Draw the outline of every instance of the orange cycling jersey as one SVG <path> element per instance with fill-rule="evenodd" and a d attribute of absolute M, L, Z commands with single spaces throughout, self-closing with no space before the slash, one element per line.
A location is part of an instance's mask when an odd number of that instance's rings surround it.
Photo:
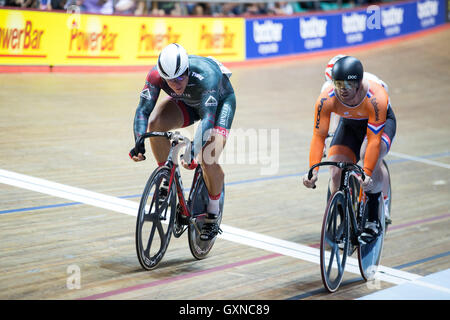
<path fill-rule="evenodd" d="M 387 110 L 389 103 L 389 98 L 387 93 L 383 87 L 377 83 L 369 80 L 369 89 L 363 101 L 358 106 L 348 106 L 342 103 L 336 96 L 334 89 L 332 85 L 322 92 L 318 98 L 315 105 L 315 111 L 313 135 L 310 150 L 310 167 L 315 164 L 320 162 L 322 157 L 326 138 L 328 134 L 330 120 L 330 116 L 332 112 L 344 118 L 365 121 L 367 121 L 367 136 L 368 142 L 364 160 L 364 170 L 368 175 L 372 175 L 372 173 L 378 160 L 381 140 L 386 120 Z"/>

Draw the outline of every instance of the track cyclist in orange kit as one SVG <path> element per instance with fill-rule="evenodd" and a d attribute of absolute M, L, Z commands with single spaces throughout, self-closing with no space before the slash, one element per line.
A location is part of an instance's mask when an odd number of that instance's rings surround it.
<path fill-rule="evenodd" d="M 365 226 L 365 236 L 369 238 L 377 236 L 381 230 L 380 219 L 378 215 L 383 184 L 388 177 L 380 165 L 384 156 L 388 153 L 396 131 L 396 121 L 387 91 L 380 83 L 365 78 L 362 64 L 356 57 L 346 56 L 337 60 L 332 68 L 332 84 L 321 93 L 316 101 L 313 134 L 311 142 L 309 161 L 310 167 L 321 161 L 326 138 L 328 134 L 331 113 L 333 112 L 341 117 L 330 147 L 329 153 L 330 161 L 351 162 L 356 163 L 362 158 L 366 179 L 360 182 L 369 200 L 368 222 Z M 330 167 L 331 180 L 329 185 L 331 194 L 336 191 L 340 184 L 341 170 L 335 167 Z M 316 169 L 310 181 L 306 174 L 303 178 L 303 184 L 309 188 L 314 187 L 318 179 L 318 169 Z"/>

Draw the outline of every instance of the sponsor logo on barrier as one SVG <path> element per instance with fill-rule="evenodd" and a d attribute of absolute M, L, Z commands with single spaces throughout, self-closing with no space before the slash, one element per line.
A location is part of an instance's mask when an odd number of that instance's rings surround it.
<path fill-rule="evenodd" d="M 139 43 L 138 48 L 139 52 L 158 52 L 162 50 L 165 46 L 171 43 L 178 43 L 181 36 L 181 33 L 175 33 L 172 26 L 168 26 L 165 32 L 152 32 L 152 28 L 147 29 L 147 25 L 142 24 L 140 29 L 139 38 Z M 154 55 L 152 56 L 138 56 L 141 58 L 148 57 L 154 58 L 158 57 Z"/>
<path fill-rule="evenodd" d="M 199 47 L 203 54 L 207 54 L 204 52 L 211 53 L 211 55 L 221 55 L 220 53 L 214 52 L 215 49 L 220 51 L 226 49 L 234 49 L 234 42 L 235 34 L 228 29 L 230 28 L 226 25 L 214 25 L 214 31 L 210 30 L 207 25 L 203 24 L 201 26 Z M 235 55 L 234 51 L 233 53 L 226 53 L 230 55 Z"/>
<path fill-rule="evenodd" d="M 449 21 L 450 23 L 450 0 L 447 0 L 447 21 Z"/>
<path fill-rule="evenodd" d="M 381 12 L 381 21 L 382 25 L 385 29 L 384 31 L 386 36 L 391 36 L 396 35 L 401 33 L 401 26 L 404 20 L 404 8 L 396 7 L 392 7 L 388 9 L 383 9 Z"/>
<path fill-rule="evenodd" d="M 261 24 L 257 21 L 253 21 L 253 38 L 255 42 L 259 44 L 258 47 L 258 53 L 263 55 L 266 54 L 276 53 L 279 52 L 279 46 L 277 42 L 281 42 L 283 39 L 282 33 L 283 29 L 283 23 L 275 23 L 271 20 L 266 20 Z"/>
<path fill-rule="evenodd" d="M 349 15 L 342 15 L 342 28 L 343 32 L 346 36 L 346 42 L 350 44 L 364 41 L 363 33 L 366 29 L 367 16 L 365 14 L 353 13 Z"/>
<path fill-rule="evenodd" d="M 353 13 L 349 15 L 343 15 L 342 18 L 342 29 L 345 34 L 353 33 L 358 32 L 364 32 L 366 29 L 366 23 L 367 17 L 365 14 Z"/>
<path fill-rule="evenodd" d="M 256 43 L 271 42 L 280 42 L 283 40 L 282 37 L 283 23 L 275 23 L 271 20 L 266 20 L 261 24 L 257 21 L 253 21 L 253 38 Z"/>
<path fill-rule="evenodd" d="M 424 2 L 417 2 L 417 16 L 420 20 L 421 25 L 423 28 L 431 26 L 436 24 L 436 22 L 435 18 L 438 14 L 439 10 L 439 1 L 435 0 L 428 0 Z"/>
<path fill-rule="evenodd" d="M 89 32 L 79 29 L 78 25 L 74 24 L 70 32 L 69 52 L 74 53 L 81 53 L 88 54 L 102 52 L 112 52 L 115 50 L 118 33 L 111 32 L 107 24 L 103 24 L 100 32 L 94 31 Z M 69 58 L 74 56 L 68 56 Z"/>
<path fill-rule="evenodd" d="M 25 50 L 36 50 L 40 49 L 41 44 L 44 33 L 43 29 L 36 28 L 30 20 L 26 20 L 24 28 L 14 27 L 0 27 L 0 49 Z"/>
<path fill-rule="evenodd" d="M 326 25 L 327 27 L 327 20 L 325 19 L 319 19 L 316 17 L 312 17 L 308 20 L 303 18 L 300 18 L 300 35 L 302 39 L 317 38 L 321 38 L 326 36 L 327 34 Z"/>
<path fill-rule="evenodd" d="M 305 40 L 304 45 L 305 49 L 309 49 L 322 48 L 323 46 L 323 38 L 327 36 L 327 19 L 320 19 L 316 17 L 311 17 L 310 19 L 300 18 L 299 24 L 300 32 L 300 37 Z"/>

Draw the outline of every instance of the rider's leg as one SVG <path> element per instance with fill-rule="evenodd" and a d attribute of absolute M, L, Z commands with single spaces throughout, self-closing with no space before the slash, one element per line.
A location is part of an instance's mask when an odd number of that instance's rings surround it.
<path fill-rule="evenodd" d="M 203 148 L 202 154 L 202 158 L 200 162 L 203 170 L 205 183 L 209 194 L 210 200 L 207 209 L 208 213 L 217 214 L 219 213 L 219 200 L 222 192 L 224 181 L 224 173 L 219 163 L 219 158 L 226 143 L 226 137 L 214 130 L 210 139 Z"/>
<path fill-rule="evenodd" d="M 368 191 L 372 193 L 377 193 L 382 192 L 386 194 L 389 186 L 389 178 L 388 173 L 382 165 L 382 161 L 384 157 L 387 153 L 387 147 L 385 143 L 381 142 L 380 146 L 379 157 L 376 165 L 374 169 L 371 177 L 373 181 L 372 187 Z M 363 143 L 361 147 L 361 156 L 360 154 L 361 159 L 364 159 L 365 154 L 367 146 L 367 137 Z"/>
<path fill-rule="evenodd" d="M 356 158 L 353 151 L 349 148 L 345 146 L 341 145 L 335 145 L 330 148 L 330 156 L 329 160 L 339 162 L 351 162 L 356 163 Z M 338 190 L 340 185 L 341 173 L 342 170 L 334 166 L 330 166 L 330 179 L 329 186 L 331 194 Z"/>
<path fill-rule="evenodd" d="M 227 139 L 234 117 L 236 106 L 236 99 L 234 94 L 229 94 L 223 101 L 216 111 L 214 127 L 207 135 L 210 134 L 210 138 L 203 148 L 202 155 L 203 158 L 201 162 L 207 188 L 209 192 L 210 198 L 207 210 L 211 213 L 219 213 L 219 200 L 223 189 L 224 179 L 224 173 L 219 163 L 220 156 L 225 146 Z"/>
<path fill-rule="evenodd" d="M 368 221 L 376 221 L 379 217 L 379 203 L 382 199 L 381 194 L 383 190 L 383 186 L 387 183 L 389 178 L 387 172 L 383 170 L 382 161 L 383 157 L 387 154 L 387 147 L 385 143 L 381 142 L 380 146 L 379 157 L 376 165 L 373 171 L 371 176 L 373 183 L 371 187 L 365 191 L 365 192 L 369 199 L 368 203 L 369 209 L 369 214 Z M 367 139 L 365 139 L 361 147 L 361 159 L 364 159 L 365 154 L 367 146 Z"/>
<path fill-rule="evenodd" d="M 202 227 L 200 239 L 206 241 L 215 237 L 218 232 L 221 232 L 217 222 L 220 211 L 220 197 L 222 192 L 224 181 L 224 173 L 218 161 L 226 142 L 226 137 L 215 131 L 214 129 L 209 140 L 205 145 L 202 150 L 200 162 L 203 172 L 203 176 L 209 195 L 209 201 L 206 210 L 205 222 Z"/>
<path fill-rule="evenodd" d="M 330 144 L 329 153 L 329 157 L 330 161 L 336 161 L 357 163 L 359 159 L 360 147 L 363 140 L 366 128 L 362 128 L 360 121 L 340 118 L 332 140 Z M 341 169 L 340 169 L 331 165 L 330 170 L 331 179 L 330 180 L 330 193 L 334 192 L 340 187 Z"/>
<path fill-rule="evenodd" d="M 175 100 L 169 98 L 156 106 L 149 119 L 148 131 L 167 131 L 183 127 L 184 119 L 183 113 Z M 170 149 L 170 142 L 166 138 L 160 137 L 150 137 L 150 143 L 153 154 L 158 164 L 164 163 L 167 159 Z"/>

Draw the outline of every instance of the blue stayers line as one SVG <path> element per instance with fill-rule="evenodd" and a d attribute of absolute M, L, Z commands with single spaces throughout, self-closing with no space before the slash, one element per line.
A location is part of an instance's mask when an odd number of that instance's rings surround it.
<path fill-rule="evenodd" d="M 224 184 L 227 186 L 243 184 L 264 181 L 280 179 L 304 175 L 307 172 L 301 172 L 303 173 L 289 174 L 283 175 L 250 179 L 231 182 Z M 49 205 L 24 208 L 6 210 L 0 211 L 0 214 L 3 214 L 17 212 L 31 211 L 44 209 L 61 207 L 77 205 L 84 204 L 79 202 L 72 202 L 70 203 L 65 203 Z M 141 197 L 141 194 L 134 195 L 120 196 L 121 199 L 137 198 Z M 191 188 L 186 188 L 185 191 L 187 191 Z"/>
<path fill-rule="evenodd" d="M 40 206 L 24 208 L 15 209 L 7 210 L 0 211 L 0 214 L 16 212 L 32 211 L 36 210 L 52 208 L 63 207 L 82 204 L 84 203 L 77 202 L 73 202 L 71 203 L 65 203 L 49 205 L 44 206 Z"/>
<path fill-rule="evenodd" d="M 243 180 L 232 182 L 224 184 L 227 186 L 244 184 L 258 182 L 274 180 L 302 176 L 308 172 L 302 172 L 300 173 L 288 174 L 276 176 L 265 177 Z M 52 208 L 62 207 L 83 204 L 79 202 L 73 202 L 71 203 L 66 203 L 42 206 L 14 209 L 0 211 L 0 214 L 38 210 Z M 435 154 L 419 157 L 424 159 L 445 157 L 450 156 L 450 152 L 445 152 L 443 153 Z M 412 161 L 408 159 L 397 159 L 395 160 L 387 160 L 388 164 L 394 164 Z M 124 199 L 133 198 L 137 198 L 141 196 L 140 194 L 134 195 L 122 196 L 118 198 Z"/>
<path fill-rule="evenodd" d="M 450 256 L 450 251 L 449 251 L 439 254 L 426 258 L 418 260 L 408 263 L 394 267 L 396 269 L 401 269 L 409 267 L 415 265 L 427 262 L 433 260 L 448 256 L 449 254 Z"/>

